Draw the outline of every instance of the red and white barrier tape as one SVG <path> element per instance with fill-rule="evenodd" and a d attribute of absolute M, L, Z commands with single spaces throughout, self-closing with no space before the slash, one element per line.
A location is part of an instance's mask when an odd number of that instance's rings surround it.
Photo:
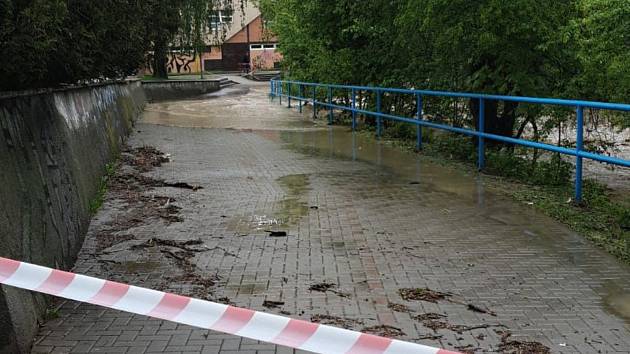
<path fill-rule="evenodd" d="M 98 305 L 118 310 L 157 318 L 285 346 L 319 353 L 388 354 L 418 353 L 423 354 L 456 354 L 456 353 L 426 346 L 362 333 L 255 311 L 128 285 L 62 271 L 0 257 L 0 283 L 69 299 Z"/>

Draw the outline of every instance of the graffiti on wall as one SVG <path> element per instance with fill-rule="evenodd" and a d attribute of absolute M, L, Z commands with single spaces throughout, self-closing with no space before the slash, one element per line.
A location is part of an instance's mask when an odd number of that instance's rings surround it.
<path fill-rule="evenodd" d="M 192 73 L 191 64 L 196 62 L 197 56 L 195 52 L 191 54 L 183 53 L 172 53 L 169 56 L 169 60 L 167 65 L 167 69 L 168 73 L 175 73 L 179 74 L 186 73 Z"/>
<path fill-rule="evenodd" d="M 167 55 L 167 72 L 170 74 L 187 74 L 199 72 L 200 65 L 196 52 L 188 53 L 190 52 L 172 52 Z M 153 62 L 154 57 L 153 53 L 147 53 L 144 70 L 146 74 L 150 74 L 154 73 Z"/>

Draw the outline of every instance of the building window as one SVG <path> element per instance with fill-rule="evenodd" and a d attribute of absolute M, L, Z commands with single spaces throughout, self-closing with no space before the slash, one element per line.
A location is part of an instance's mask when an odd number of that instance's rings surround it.
<path fill-rule="evenodd" d="M 221 10 L 212 11 L 209 18 L 209 25 L 212 31 L 217 31 L 224 28 L 223 27 L 231 24 L 233 20 L 233 9 L 225 9 Z"/>
<path fill-rule="evenodd" d="M 260 50 L 271 49 L 275 49 L 277 48 L 277 44 L 251 44 L 250 46 L 250 50 Z"/>

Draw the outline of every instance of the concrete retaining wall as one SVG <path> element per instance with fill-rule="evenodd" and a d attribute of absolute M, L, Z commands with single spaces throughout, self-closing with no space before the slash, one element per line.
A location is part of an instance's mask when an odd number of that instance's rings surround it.
<path fill-rule="evenodd" d="M 132 128 L 133 124 L 145 105 L 146 99 L 140 81 L 125 82 L 42 92 L 26 92 L 0 97 L 0 255 L 6 257 L 57 268 L 68 269 L 73 265 L 90 221 L 89 205 L 95 196 L 106 166 L 120 150 L 121 144 Z M 0 353 L 28 353 L 38 325 L 50 300 L 42 296 L 3 286 L 0 292 Z"/>
<path fill-rule="evenodd" d="M 161 101 L 195 97 L 212 92 L 220 90 L 220 80 L 164 80 L 162 81 L 143 81 L 142 85 L 148 100 L 151 101 Z"/>

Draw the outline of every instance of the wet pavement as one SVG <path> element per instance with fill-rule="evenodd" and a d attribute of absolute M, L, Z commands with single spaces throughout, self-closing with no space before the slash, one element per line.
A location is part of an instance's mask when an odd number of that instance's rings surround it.
<path fill-rule="evenodd" d="M 544 345 L 554 353 L 630 353 L 630 269 L 557 222 L 492 191 L 491 180 L 434 163 L 340 127 L 328 127 L 268 100 L 266 84 L 235 86 L 201 99 L 150 104 L 130 141 L 131 147 L 113 181 L 103 206 L 92 221 L 75 272 L 265 311 L 467 352 L 544 353 Z M 32 352 L 150 353 L 154 352 L 227 353 L 291 353 L 290 349 L 74 302 L 63 302 L 56 318 L 44 323 Z M 161 164 L 145 152 L 169 154 Z M 273 237 L 271 232 L 286 231 L 286 236 Z M 154 146 L 159 152 L 136 148 Z"/>

